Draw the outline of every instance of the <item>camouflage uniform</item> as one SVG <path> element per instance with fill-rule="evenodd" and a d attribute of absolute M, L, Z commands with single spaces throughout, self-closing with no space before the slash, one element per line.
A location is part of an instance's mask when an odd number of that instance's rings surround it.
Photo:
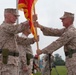
<path fill-rule="evenodd" d="M 49 62 L 49 57 L 48 54 L 44 55 L 44 59 L 43 57 L 44 63 L 43 62 L 44 66 L 42 70 L 42 75 L 50 75 L 51 71 L 50 73 Z M 50 64 L 51 66 L 51 63 Z"/>
<path fill-rule="evenodd" d="M 20 37 L 16 38 L 15 34 L 16 34 L 24 30 L 25 29 L 25 25 L 19 24 L 21 25 L 13 25 L 3 22 L 3 23 L 0 27 L 0 40 L 1 38 L 0 43 L 0 49 L 8 49 L 10 53 L 11 52 L 12 53 L 13 52 L 18 53 L 19 52 L 18 49 L 16 40 L 17 38 L 19 43 L 23 42 L 21 43 L 25 43 L 23 41 L 27 40 L 26 39 L 18 38 Z M 8 60 L 7 64 L 4 64 L 2 61 L 2 52 L 0 52 L 0 75 L 19 75 L 19 70 L 18 72 L 19 68 L 18 70 L 19 60 L 19 56 L 15 56 L 11 54 L 11 55 L 8 56 Z M 18 40 L 20 39 L 22 39 L 22 40 Z"/>
<path fill-rule="evenodd" d="M 33 63 L 34 62 L 33 64 L 34 66 L 35 71 L 34 69 L 35 73 L 37 72 L 40 72 L 41 70 L 39 66 L 39 61 L 40 59 L 38 55 L 36 54 L 34 57 Z"/>
<path fill-rule="evenodd" d="M 54 57 L 51 54 L 49 58 L 49 54 L 47 54 L 43 56 L 43 65 L 44 65 L 43 69 L 42 69 L 42 75 L 50 75 L 51 74 L 51 70 L 52 70 L 52 64 L 53 64 Z M 49 59 L 50 58 L 50 59 Z"/>
<path fill-rule="evenodd" d="M 55 29 L 46 27 L 40 26 L 40 28 L 42 31 L 44 35 L 49 36 L 57 36 L 61 37 L 59 38 L 48 46 L 43 49 L 42 49 L 41 53 L 51 53 L 56 50 L 63 46 L 64 46 L 64 50 L 66 57 L 66 66 L 68 70 L 68 75 L 76 75 L 75 68 L 76 65 L 75 62 L 76 64 L 75 59 L 76 54 L 75 56 L 76 52 L 76 41 L 75 43 L 76 39 L 75 36 L 76 38 L 76 29 L 73 25 L 74 18 L 74 14 L 67 12 L 65 12 L 63 16 L 60 18 L 62 20 L 63 26 L 66 28 L 60 29 Z"/>
<path fill-rule="evenodd" d="M 55 51 L 61 47 L 64 46 L 64 51 L 66 52 L 70 50 L 68 49 L 71 49 L 76 50 L 76 41 L 75 43 L 76 39 L 76 28 L 72 25 L 71 25 L 66 29 L 67 28 L 59 29 L 55 29 L 44 27 L 41 29 L 44 35 L 49 36 L 47 35 L 52 36 L 57 36 L 61 37 L 59 38 L 48 46 L 43 49 L 42 50 L 43 53 L 53 53 L 51 52 Z M 67 55 L 66 60 L 66 66 L 68 69 L 68 75 L 76 75 L 75 66 L 76 66 L 75 62 L 76 62 L 75 58 L 76 54 L 75 56 L 76 53 L 75 52 L 72 56 L 72 58 L 69 58 Z"/>
<path fill-rule="evenodd" d="M 31 75 L 32 71 L 32 64 L 34 63 L 31 62 L 32 60 L 33 59 L 30 60 L 31 63 L 28 65 L 27 64 L 26 53 L 32 54 L 33 55 L 32 49 L 30 44 L 33 44 L 35 42 L 32 40 L 30 41 L 29 42 L 29 46 L 28 44 L 24 44 L 23 46 L 23 44 L 19 44 L 20 54 L 20 75 Z M 24 65 L 29 68 L 28 71 L 24 72 L 22 69 L 22 66 Z M 24 35 L 24 34 L 21 36 L 27 39 L 32 39 L 27 37 Z"/>

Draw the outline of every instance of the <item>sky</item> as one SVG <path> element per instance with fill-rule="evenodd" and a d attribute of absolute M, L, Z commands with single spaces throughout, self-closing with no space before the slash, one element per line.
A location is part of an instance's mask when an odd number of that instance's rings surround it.
<path fill-rule="evenodd" d="M 35 10 L 37 15 L 38 15 L 38 21 L 41 25 L 54 28 L 59 28 L 59 29 L 63 27 L 62 24 L 61 20 L 59 19 L 62 15 L 63 17 L 63 15 L 65 11 L 70 12 L 75 14 L 75 16 L 76 18 L 76 0 L 38 0 L 35 6 Z M 16 2 L 18 1 L 14 0 L 1 0 L 0 3 L 0 24 L 3 22 L 4 18 L 4 9 L 7 8 L 16 8 L 17 7 L 17 3 Z M 58 38 L 56 37 L 48 36 L 44 36 L 42 32 L 41 33 L 40 29 L 37 29 L 39 37 L 40 37 L 40 41 L 38 42 L 40 50 L 41 49 L 42 49 L 48 45 L 50 44 Z M 53 54 L 53 55 L 57 53 L 62 57 L 62 59 L 66 60 L 65 59 L 64 50 L 62 46 L 60 49 L 56 50 Z M 20 16 L 18 20 L 19 20 L 19 23 L 25 21 L 26 21 L 26 20 L 22 11 L 19 11 Z M 32 45 L 32 47 L 34 55 L 36 54 L 36 51 L 37 47 L 36 43 Z M 75 26 L 76 23 L 76 19 L 75 19 L 74 24 L 75 27 L 76 25 Z M 30 37 L 33 35 L 31 34 L 29 37 Z"/>

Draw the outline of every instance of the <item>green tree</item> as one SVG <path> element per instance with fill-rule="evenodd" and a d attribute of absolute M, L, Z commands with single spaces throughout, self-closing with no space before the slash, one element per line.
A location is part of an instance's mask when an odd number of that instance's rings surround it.
<path fill-rule="evenodd" d="M 65 65 L 65 61 L 63 60 L 59 54 L 55 54 L 54 57 L 54 64 L 58 66 L 60 66 Z"/>

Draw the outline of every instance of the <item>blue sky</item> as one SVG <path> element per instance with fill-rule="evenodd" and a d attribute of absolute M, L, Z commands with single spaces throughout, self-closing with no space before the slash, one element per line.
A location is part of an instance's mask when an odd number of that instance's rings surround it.
<path fill-rule="evenodd" d="M 76 16 L 76 0 L 38 0 L 35 7 L 36 9 L 36 13 L 38 16 L 38 22 L 43 25 L 48 27 L 59 28 L 59 29 L 63 27 L 62 24 L 61 20 L 59 19 L 64 13 L 64 11 L 71 12 L 75 14 L 75 18 Z M 0 3 L 0 25 L 3 21 L 4 17 L 3 16 L 3 12 L 5 8 L 16 8 L 16 0 L 1 0 Z M 56 40 L 58 38 L 54 37 L 44 36 L 40 30 L 38 28 L 38 33 L 40 37 L 39 46 L 40 50 L 41 49 L 48 45 L 52 42 Z M 61 58 L 65 59 L 63 47 L 58 50 L 53 53 L 58 53 L 63 57 Z M 19 11 L 20 16 L 19 21 L 19 23 L 26 20 L 24 17 L 23 12 Z M 37 50 L 36 46 L 36 42 L 33 46 L 32 44 L 33 53 L 36 54 L 36 48 Z M 75 26 L 76 23 L 76 19 L 74 22 L 75 27 L 76 25 Z"/>

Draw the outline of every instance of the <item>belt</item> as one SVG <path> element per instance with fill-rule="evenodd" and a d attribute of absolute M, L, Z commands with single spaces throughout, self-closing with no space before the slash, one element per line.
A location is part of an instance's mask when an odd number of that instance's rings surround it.
<path fill-rule="evenodd" d="M 9 52 L 9 55 L 18 57 L 19 55 L 19 53 L 15 52 Z"/>
<path fill-rule="evenodd" d="M 9 52 L 9 55 L 12 56 L 17 56 L 18 58 L 19 54 L 20 53 L 14 52 Z M 2 49 L 0 49 L 0 55 L 2 53 Z"/>

